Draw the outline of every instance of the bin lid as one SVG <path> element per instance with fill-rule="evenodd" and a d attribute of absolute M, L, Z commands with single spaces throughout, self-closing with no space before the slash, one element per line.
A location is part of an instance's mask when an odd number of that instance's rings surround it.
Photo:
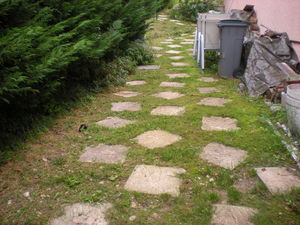
<path fill-rule="evenodd" d="M 234 27 L 246 27 L 250 25 L 250 23 L 246 21 L 233 19 L 226 19 L 224 20 L 220 20 L 219 24 L 218 22 L 218 27 L 223 27 L 227 26 Z"/>

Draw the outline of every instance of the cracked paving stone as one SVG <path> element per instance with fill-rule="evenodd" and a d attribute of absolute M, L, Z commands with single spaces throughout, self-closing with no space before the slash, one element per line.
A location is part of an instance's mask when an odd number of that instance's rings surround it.
<path fill-rule="evenodd" d="M 167 74 L 168 77 L 172 79 L 177 78 L 183 78 L 190 77 L 188 74 L 184 73 L 177 73 L 175 74 Z"/>
<path fill-rule="evenodd" d="M 165 52 L 168 54 L 178 54 L 182 53 L 182 51 L 170 50 Z"/>
<path fill-rule="evenodd" d="M 126 85 L 131 86 L 135 86 L 142 85 L 146 84 L 146 82 L 141 80 L 135 80 L 137 81 L 132 81 L 126 82 Z"/>
<path fill-rule="evenodd" d="M 87 204 L 76 203 L 76 204 L 66 206 L 64 212 L 65 210 L 65 214 L 62 216 L 52 220 L 50 224 L 53 225 L 73 225 L 77 224 L 88 225 L 108 225 L 108 223 L 105 218 L 105 216 L 106 212 L 113 206 L 109 203 L 103 203 L 99 205 L 95 205 Z"/>
<path fill-rule="evenodd" d="M 122 91 L 114 93 L 114 95 L 127 98 L 132 97 L 134 97 L 139 95 L 142 94 L 138 92 L 126 91 Z"/>
<path fill-rule="evenodd" d="M 251 208 L 239 206 L 227 205 L 219 204 L 215 204 L 213 208 L 214 208 L 214 214 L 212 220 L 212 224 L 215 225 L 254 225 L 250 222 L 250 218 L 257 213 L 257 210 Z"/>
<path fill-rule="evenodd" d="M 179 196 L 180 192 L 179 187 L 180 189 L 181 181 L 177 176 L 187 171 L 181 168 L 165 167 L 161 167 L 149 165 L 137 165 L 125 184 L 125 190 L 140 192 L 150 194 L 169 194 L 175 197 Z"/>
<path fill-rule="evenodd" d="M 161 82 L 160 87 L 184 87 L 185 85 L 185 83 L 177 82 Z"/>
<path fill-rule="evenodd" d="M 160 69 L 160 66 L 158 65 L 140 65 L 142 66 L 138 66 L 137 69 L 140 70 L 155 70 Z"/>
<path fill-rule="evenodd" d="M 80 156 L 79 161 L 84 162 L 98 162 L 110 164 L 115 164 L 122 163 L 125 161 L 128 148 L 124 146 L 120 145 L 111 145 L 99 144 L 98 146 L 94 147 L 88 147 L 86 148 L 84 153 Z"/>
<path fill-rule="evenodd" d="M 211 116 L 213 117 L 203 117 L 202 120 L 202 125 L 201 129 L 203 130 L 214 131 L 227 131 L 238 130 L 241 128 L 237 127 L 237 120 L 235 119 L 230 118 L 226 117 L 217 117 Z"/>
<path fill-rule="evenodd" d="M 107 118 L 101 121 L 95 123 L 98 125 L 103 126 L 110 128 L 119 128 L 124 127 L 130 124 L 135 123 L 135 121 L 131 120 L 122 119 L 118 117 L 107 117 Z"/>
<path fill-rule="evenodd" d="M 300 181 L 299 176 L 296 175 L 296 171 L 292 169 L 290 169 L 283 167 L 263 167 L 261 168 L 257 168 L 255 169 L 257 173 L 257 174 L 262 181 L 267 187 L 269 191 L 273 194 L 289 192 L 290 191 L 294 188 L 299 188 L 300 186 Z"/>
<path fill-rule="evenodd" d="M 169 59 L 174 60 L 180 60 L 186 57 L 182 56 L 171 56 L 173 57 L 169 57 Z"/>
<path fill-rule="evenodd" d="M 168 92 L 160 92 L 156 94 L 152 95 L 152 96 L 160 98 L 168 99 L 169 100 L 179 98 L 184 96 L 183 94 L 176 92 L 166 91 Z"/>
<path fill-rule="evenodd" d="M 134 102 L 114 102 L 113 104 L 112 102 L 112 106 L 111 110 L 114 111 L 120 112 L 121 111 L 140 111 L 141 109 L 140 103 Z"/>
<path fill-rule="evenodd" d="M 211 77 L 202 77 L 198 79 L 199 81 L 206 82 L 216 82 L 219 80 Z"/>
<path fill-rule="evenodd" d="M 207 93 L 220 92 L 220 90 L 214 87 L 201 87 L 203 88 L 198 88 L 198 91 L 201 93 L 206 94 Z"/>
<path fill-rule="evenodd" d="M 251 191 L 258 183 L 256 179 L 255 178 L 247 177 L 246 178 L 242 178 L 238 179 L 238 181 L 234 183 L 234 185 L 233 186 L 238 190 L 243 193 L 247 193 Z"/>
<path fill-rule="evenodd" d="M 166 131 L 160 130 L 153 130 L 151 131 L 147 131 L 133 139 L 131 139 L 135 141 L 142 146 L 150 149 L 166 147 L 167 146 L 175 143 L 182 139 L 179 135 L 177 135 L 170 133 Z"/>
<path fill-rule="evenodd" d="M 185 111 L 185 107 L 175 106 L 161 106 L 156 108 L 151 111 L 151 115 L 164 115 L 173 116 L 182 115 Z"/>
<path fill-rule="evenodd" d="M 196 103 L 200 105 L 213 106 L 224 107 L 224 104 L 228 103 L 232 101 L 231 99 L 219 98 L 212 97 L 208 97 L 203 99 L 198 103 Z"/>
<path fill-rule="evenodd" d="M 171 65 L 177 67 L 184 66 L 188 66 L 189 64 L 188 63 L 180 62 L 172 62 Z"/>
<path fill-rule="evenodd" d="M 200 153 L 200 157 L 208 162 L 224 168 L 232 170 L 242 162 L 246 159 L 247 155 L 247 151 L 246 151 L 239 149 L 230 147 L 217 143 L 210 143 L 204 147 L 203 152 Z"/>

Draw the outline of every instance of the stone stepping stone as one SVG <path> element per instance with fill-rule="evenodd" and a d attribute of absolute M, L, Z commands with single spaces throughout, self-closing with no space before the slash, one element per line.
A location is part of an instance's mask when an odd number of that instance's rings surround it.
<path fill-rule="evenodd" d="M 137 69 L 140 70 L 155 70 L 160 69 L 160 66 L 158 65 L 140 65 L 142 66 L 138 66 Z"/>
<path fill-rule="evenodd" d="M 221 167 L 232 170 L 247 158 L 247 152 L 243 150 L 226 146 L 218 143 L 209 143 L 209 144 L 205 146 L 203 152 L 200 153 L 200 157 L 208 162 Z"/>
<path fill-rule="evenodd" d="M 214 207 L 214 214 L 212 220 L 212 224 L 215 225 L 252 225 L 254 224 L 250 222 L 250 218 L 257 213 L 257 210 L 251 208 L 239 206 L 227 205 L 219 204 L 215 204 Z"/>
<path fill-rule="evenodd" d="M 184 39 L 185 42 L 194 42 L 194 39 Z"/>
<path fill-rule="evenodd" d="M 173 44 L 175 45 L 166 45 L 170 48 L 181 48 L 183 46 L 179 45 Z"/>
<path fill-rule="evenodd" d="M 156 94 L 152 95 L 152 96 L 165 99 L 169 100 L 179 98 L 184 96 L 183 94 L 176 92 L 166 91 L 168 92 L 160 92 Z"/>
<path fill-rule="evenodd" d="M 172 79 L 177 78 L 183 78 L 190 77 L 188 74 L 184 73 L 177 73 L 175 74 L 167 74 L 168 77 Z"/>
<path fill-rule="evenodd" d="M 182 23 L 176 23 L 176 24 L 181 26 L 185 24 Z"/>
<path fill-rule="evenodd" d="M 155 57 L 158 58 L 162 56 L 162 54 L 154 54 Z"/>
<path fill-rule="evenodd" d="M 185 42 L 181 42 L 180 44 L 185 45 L 191 45 L 195 43 L 191 42 L 183 41 Z"/>
<path fill-rule="evenodd" d="M 177 177 L 178 175 L 187 172 L 183 168 L 163 167 L 154 166 L 148 165 L 137 165 L 127 181 L 125 185 L 125 189 L 131 191 L 135 191 L 150 194 L 169 194 L 175 197 L 179 196 L 180 192 L 179 188 L 181 184 L 181 180 Z"/>
<path fill-rule="evenodd" d="M 199 92 L 204 94 L 209 93 L 220 92 L 220 90 L 214 87 L 201 87 L 203 88 L 198 88 L 198 90 Z"/>
<path fill-rule="evenodd" d="M 182 51 L 170 50 L 165 52 L 168 54 L 178 54 L 182 53 Z"/>
<path fill-rule="evenodd" d="M 257 173 L 257 174 L 262 181 L 267 187 L 269 191 L 273 194 L 277 194 L 284 193 L 291 191 L 291 189 L 300 187 L 300 180 L 296 173 L 290 169 L 283 167 L 265 167 L 261 168 L 257 168 L 255 169 Z"/>
<path fill-rule="evenodd" d="M 146 82 L 141 80 L 135 80 L 137 81 L 132 81 L 126 82 L 126 85 L 131 86 L 135 86 L 142 85 L 146 84 Z"/>
<path fill-rule="evenodd" d="M 126 154 L 128 150 L 128 148 L 124 146 L 120 145 L 109 145 L 99 144 L 98 146 L 94 147 L 88 147 L 86 148 L 84 153 L 80 156 L 79 161 L 84 162 L 98 162 L 110 164 L 115 164 L 122 163 L 124 162 L 126 158 Z"/>
<path fill-rule="evenodd" d="M 179 22 L 179 20 L 170 19 L 172 20 L 169 21 L 174 22 Z"/>
<path fill-rule="evenodd" d="M 163 42 L 159 42 L 162 44 L 172 44 L 172 41 L 161 41 Z"/>
<path fill-rule="evenodd" d="M 227 131 L 238 130 L 241 128 L 237 127 L 237 120 L 235 119 L 230 118 L 226 117 L 217 117 L 213 116 L 211 117 L 203 117 L 202 121 L 202 125 L 201 129 L 203 130 L 212 131 Z"/>
<path fill-rule="evenodd" d="M 203 78 L 199 78 L 198 80 L 204 82 L 215 82 L 219 80 L 214 78 L 208 77 L 201 77 Z"/>
<path fill-rule="evenodd" d="M 173 39 L 165 39 L 166 42 L 173 42 L 175 40 Z"/>
<path fill-rule="evenodd" d="M 208 97 L 203 99 L 198 103 L 196 103 L 200 105 L 213 106 L 224 107 L 224 103 L 225 104 L 232 101 L 231 99 L 219 98 L 212 97 Z"/>
<path fill-rule="evenodd" d="M 141 109 L 140 103 L 134 102 L 114 102 L 113 104 L 112 102 L 112 106 L 111 110 L 114 111 L 120 112 L 121 111 L 140 111 Z"/>
<path fill-rule="evenodd" d="M 152 46 L 151 49 L 157 51 L 159 51 L 163 49 L 162 47 Z"/>
<path fill-rule="evenodd" d="M 175 116 L 182 115 L 185 111 L 185 107 L 173 106 L 161 106 L 156 108 L 151 111 L 151 115 L 158 115 Z"/>
<path fill-rule="evenodd" d="M 171 65 L 177 67 L 186 66 L 190 65 L 188 63 L 180 62 L 172 62 Z"/>
<path fill-rule="evenodd" d="M 185 83 L 175 82 L 161 82 L 160 87 L 184 87 L 185 85 Z"/>
<path fill-rule="evenodd" d="M 103 203 L 100 205 L 95 205 L 79 203 L 74 204 L 66 206 L 64 211 L 64 215 L 60 217 L 54 219 L 49 223 L 52 225 L 73 225 L 77 224 L 88 225 L 108 225 L 108 223 L 105 218 L 105 215 L 107 212 L 112 206 L 110 203 Z"/>
<path fill-rule="evenodd" d="M 95 123 L 98 125 L 103 126 L 110 128 L 119 128 L 124 127 L 130 124 L 135 123 L 135 121 L 131 120 L 122 119 L 118 117 L 107 117 L 107 118 L 101 121 Z"/>
<path fill-rule="evenodd" d="M 179 60 L 185 58 L 184 56 L 171 56 L 173 57 L 169 57 L 169 59 L 174 60 Z"/>
<path fill-rule="evenodd" d="M 142 94 L 138 92 L 126 91 L 119 91 L 121 92 L 114 93 L 114 95 L 127 98 L 132 97 L 134 97 L 139 95 Z"/>
<path fill-rule="evenodd" d="M 160 130 L 151 130 L 153 131 L 148 131 L 140 135 L 133 139 L 135 141 L 142 146 L 150 149 L 159 148 L 165 147 L 174 143 L 177 142 L 182 139 L 179 135 L 172 134 L 166 131 Z"/>
<path fill-rule="evenodd" d="M 187 51 L 193 52 L 195 50 L 193 49 L 187 49 Z"/>

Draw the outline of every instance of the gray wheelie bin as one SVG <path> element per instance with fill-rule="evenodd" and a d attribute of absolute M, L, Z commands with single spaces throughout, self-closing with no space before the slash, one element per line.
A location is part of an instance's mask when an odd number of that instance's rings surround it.
<path fill-rule="evenodd" d="M 243 40 L 247 29 L 249 25 L 249 23 L 245 21 L 237 20 L 221 20 L 218 24 L 220 31 L 220 44 L 221 58 L 219 64 L 218 72 L 221 77 L 226 78 L 232 78 L 234 71 L 239 69 L 240 64 L 243 45 Z"/>

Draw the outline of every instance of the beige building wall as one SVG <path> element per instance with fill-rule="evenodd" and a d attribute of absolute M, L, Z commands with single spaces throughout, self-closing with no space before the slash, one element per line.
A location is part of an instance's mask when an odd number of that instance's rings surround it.
<path fill-rule="evenodd" d="M 227 12 L 232 9 L 243 9 L 246 4 L 253 5 L 255 10 L 256 10 L 258 18 L 258 25 L 262 24 L 274 31 L 281 32 L 287 32 L 291 40 L 300 41 L 300 0 L 224 0 L 226 13 Z M 300 57 L 300 44 L 292 44 L 296 50 L 299 57 Z M 260 26 L 262 33 L 266 29 Z"/>

